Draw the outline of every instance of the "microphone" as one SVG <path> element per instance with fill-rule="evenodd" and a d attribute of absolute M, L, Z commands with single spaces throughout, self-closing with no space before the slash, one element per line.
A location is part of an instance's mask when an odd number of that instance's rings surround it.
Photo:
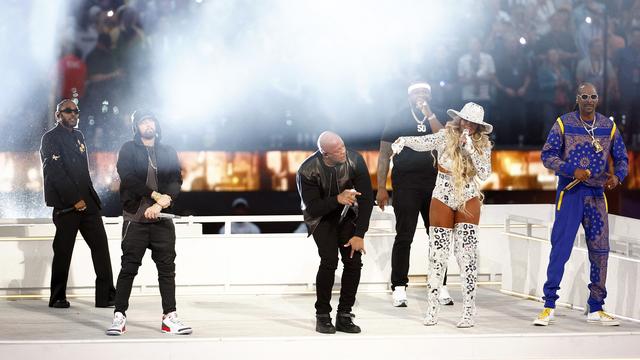
<path fill-rule="evenodd" d="M 58 215 L 63 215 L 74 211 L 76 210 L 75 206 L 73 206 L 71 207 L 59 210 L 55 212 L 55 215 L 60 216 Z"/>
<path fill-rule="evenodd" d="M 459 146 L 461 149 L 465 149 L 465 147 L 467 144 L 467 139 L 469 136 L 469 130 L 465 128 L 462 133 L 461 137 L 459 140 Z"/>
<path fill-rule="evenodd" d="M 344 205 L 343 209 L 342 209 L 339 221 L 339 223 L 343 223 L 341 222 L 343 221 L 352 205 Z M 349 189 L 350 192 L 356 192 L 356 190 L 354 189 Z M 353 206 L 358 206 L 357 202 L 358 201 L 354 202 Z"/>
<path fill-rule="evenodd" d="M 172 219 L 177 219 L 181 217 L 179 216 L 174 214 L 166 213 L 160 213 L 156 216 L 159 218 Z"/>

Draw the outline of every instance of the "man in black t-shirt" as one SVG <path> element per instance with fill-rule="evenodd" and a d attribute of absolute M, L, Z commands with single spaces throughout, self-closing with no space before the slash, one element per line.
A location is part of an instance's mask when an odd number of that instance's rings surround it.
<path fill-rule="evenodd" d="M 410 250 L 418 220 L 418 213 L 421 215 L 427 229 L 429 228 L 428 211 L 437 173 L 437 169 L 431 156 L 408 149 L 393 157 L 393 167 L 391 176 L 393 191 L 393 206 L 396 219 L 396 235 L 392 252 L 392 266 L 391 281 L 393 293 L 393 305 L 397 307 L 407 307 L 406 288 L 408 281 Z M 409 104 L 398 112 L 386 125 L 381 138 L 377 180 L 378 186 L 376 199 L 378 205 L 383 211 L 389 200 L 389 195 L 386 189 L 386 183 L 392 153 L 391 145 L 399 136 L 420 136 L 436 132 L 443 128 L 428 103 L 431 99 L 431 89 L 428 83 L 420 82 L 412 84 L 408 89 Z M 446 292 L 446 298 L 445 304 L 453 304 Z"/>

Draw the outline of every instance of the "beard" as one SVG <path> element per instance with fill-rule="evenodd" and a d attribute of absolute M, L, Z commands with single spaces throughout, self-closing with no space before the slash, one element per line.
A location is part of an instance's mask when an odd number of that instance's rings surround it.
<path fill-rule="evenodd" d="M 148 140 L 156 138 L 157 133 L 156 132 L 155 130 L 149 129 L 144 131 L 140 133 L 141 138 Z"/>

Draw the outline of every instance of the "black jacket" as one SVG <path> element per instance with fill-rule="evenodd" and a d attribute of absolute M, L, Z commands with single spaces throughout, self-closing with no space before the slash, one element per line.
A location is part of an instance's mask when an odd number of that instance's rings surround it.
<path fill-rule="evenodd" d="M 43 167 L 45 205 L 59 209 L 64 209 L 72 207 L 80 200 L 85 200 L 89 207 L 92 198 L 97 206 L 101 206 L 100 200 L 93 186 L 89 173 L 87 151 L 83 134 L 74 128 L 71 132 L 59 124 L 44 134 L 41 140 L 40 154 Z"/>
<path fill-rule="evenodd" d="M 373 194 L 370 176 L 365 161 L 359 153 L 347 149 L 347 161 L 334 167 L 338 178 L 333 180 L 333 175 L 322 162 L 322 155 L 318 150 L 301 164 L 296 177 L 298 191 L 301 198 L 301 207 L 303 212 L 304 220 L 308 230 L 308 235 L 312 234 L 324 216 L 335 211 L 341 211 L 344 206 L 338 203 L 337 196 L 330 196 L 330 189 L 333 181 L 337 181 L 338 193 L 350 188 L 354 188 L 363 195 L 357 196 L 358 208 L 355 236 L 363 237 L 368 229 L 371 214 L 373 206 Z"/>
<path fill-rule="evenodd" d="M 120 198 L 123 209 L 130 213 L 136 213 L 142 198 L 151 196 L 153 190 L 146 186 L 146 182 L 149 163 L 149 158 L 147 150 L 137 135 L 136 138 L 123 144 L 118 154 L 117 171 L 121 181 L 120 188 Z M 178 196 L 182 183 L 181 169 L 177 153 L 172 147 L 162 144 L 156 139 L 155 146 L 157 168 L 158 192 L 162 194 L 168 194 L 172 199 L 172 206 Z"/>

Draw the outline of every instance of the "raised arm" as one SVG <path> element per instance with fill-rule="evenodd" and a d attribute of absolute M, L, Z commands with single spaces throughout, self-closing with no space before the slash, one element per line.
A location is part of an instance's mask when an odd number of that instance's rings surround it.
<path fill-rule="evenodd" d="M 445 142 L 445 132 L 446 131 L 442 130 L 434 134 L 430 134 L 422 136 L 401 137 L 396 140 L 392 146 L 393 153 L 395 154 L 400 153 L 405 146 L 406 146 L 416 151 L 426 152 L 424 151 L 438 150 L 444 148 Z"/>

